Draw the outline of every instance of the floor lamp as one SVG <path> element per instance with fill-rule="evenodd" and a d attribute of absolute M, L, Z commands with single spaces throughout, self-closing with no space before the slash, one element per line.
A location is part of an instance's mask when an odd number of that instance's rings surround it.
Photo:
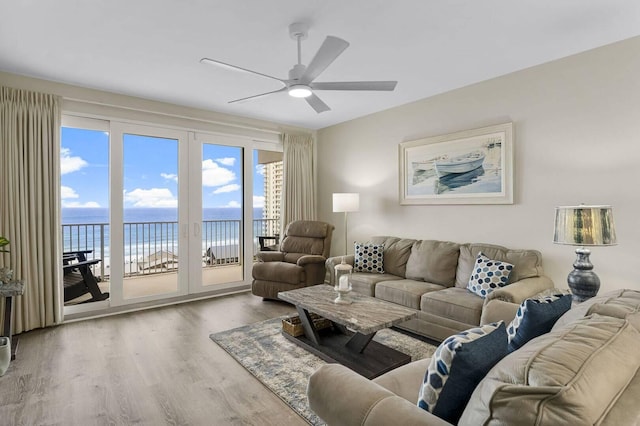
<path fill-rule="evenodd" d="M 355 212 L 359 211 L 359 193 L 333 193 L 333 212 L 344 212 L 344 233 L 345 249 L 344 254 L 347 255 L 347 216 L 348 212 Z"/>

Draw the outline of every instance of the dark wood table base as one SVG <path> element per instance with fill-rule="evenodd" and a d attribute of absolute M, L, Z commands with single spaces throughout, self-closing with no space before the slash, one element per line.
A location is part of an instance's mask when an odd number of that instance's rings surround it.
<path fill-rule="evenodd" d="M 331 363 L 339 363 L 353 370 L 359 374 L 369 379 L 374 378 L 410 362 L 411 356 L 372 340 L 375 333 L 366 335 L 349 331 L 344 326 L 334 323 L 332 327 L 322 330 L 316 330 L 309 318 L 309 312 L 297 306 L 305 333 L 305 335 L 295 337 L 283 332 L 283 336 L 324 360 Z"/>

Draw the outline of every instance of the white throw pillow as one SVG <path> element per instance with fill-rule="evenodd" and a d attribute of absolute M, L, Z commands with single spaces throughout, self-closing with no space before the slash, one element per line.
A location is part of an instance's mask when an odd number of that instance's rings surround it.
<path fill-rule="evenodd" d="M 514 266 L 509 263 L 490 259 L 481 252 L 479 252 L 467 287 L 470 291 L 483 298 L 497 288 L 507 285 L 510 274 Z"/>

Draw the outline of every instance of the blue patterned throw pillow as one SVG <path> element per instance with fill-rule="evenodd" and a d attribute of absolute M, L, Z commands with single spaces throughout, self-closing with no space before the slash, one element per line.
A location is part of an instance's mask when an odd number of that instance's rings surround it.
<path fill-rule="evenodd" d="M 457 423 L 478 383 L 482 380 L 490 369 L 507 354 L 507 336 L 505 324 L 502 321 L 471 329 L 449 337 L 443 341 L 437 349 L 432 358 L 421 387 L 418 400 L 418 406 L 453 424 Z"/>
<path fill-rule="evenodd" d="M 507 328 L 509 351 L 515 351 L 532 339 L 550 331 L 557 320 L 566 312 L 571 308 L 572 299 L 570 294 L 556 294 L 539 298 L 534 298 L 526 299 L 519 307 L 515 317 Z"/>
<path fill-rule="evenodd" d="M 508 282 L 509 276 L 514 266 L 509 263 L 490 259 L 481 252 L 479 252 L 467 287 L 470 291 L 483 298 L 497 288 L 505 286 Z"/>
<path fill-rule="evenodd" d="M 354 271 L 357 272 L 384 273 L 383 256 L 384 248 L 384 244 L 355 243 Z"/>

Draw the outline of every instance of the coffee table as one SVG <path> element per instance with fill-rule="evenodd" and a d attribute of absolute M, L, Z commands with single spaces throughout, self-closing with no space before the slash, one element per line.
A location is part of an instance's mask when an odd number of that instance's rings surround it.
<path fill-rule="evenodd" d="M 334 304 L 337 295 L 332 286 L 321 284 L 314 286 L 277 293 L 279 298 L 296 305 L 304 331 L 304 335 L 295 337 L 283 332 L 285 337 L 328 362 L 336 362 L 346 366 L 367 378 L 374 378 L 411 361 L 411 356 L 372 340 L 377 331 L 411 319 L 417 315 L 418 311 L 371 297 L 352 292 L 347 296 L 352 300 L 352 304 Z M 316 330 L 310 317 L 311 311 L 331 321 L 332 327 L 321 330 Z"/>

